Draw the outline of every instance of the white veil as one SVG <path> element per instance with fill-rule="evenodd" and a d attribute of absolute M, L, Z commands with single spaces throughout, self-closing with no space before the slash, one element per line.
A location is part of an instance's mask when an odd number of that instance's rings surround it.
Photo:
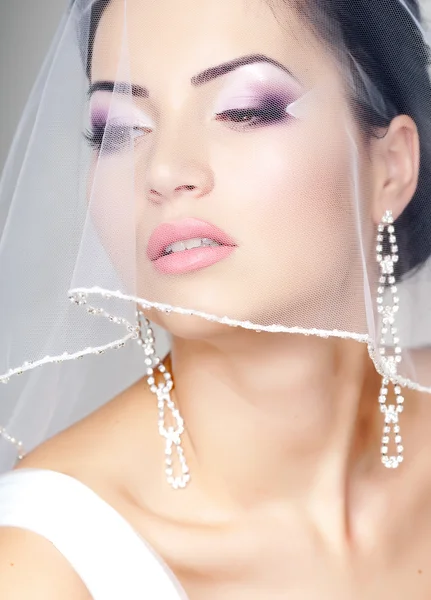
<path fill-rule="evenodd" d="M 312 47 L 317 60 L 319 43 L 327 49 L 331 70 L 314 85 L 301 72 L 311 72 L 309 38 L 299 41 L 291 66 L 254 55 L 240 59 L 240 66 L 246 80 L 248 67 L 262 65 L 280 85 L 265 99 L 271 105 L 259 109 L 261 122 L 276 117 L 286 122 L 274 145 L 263 129 L 237 130 L 242 114 L 253 112 L 232 82 L 228 99 L 220 82 L 229 78 L 235 57 L 220 51 L 221 69 L 203 62 L 200 74 L 187 65 L 187 56 L 180 74 L 191 78 L 190 88 L 170 111 L 155 72 L 158 47 L 145 36 L 147 29 L 158 22 L 148 1 L 146 23 L 135 23 L 135 0 L 75 0 L 62 21 L 26 107 L 5 168 L 0 189 L 0 365 L 0 395 L 0 470 L 10 469 L 18 456 L 90 412 L 147 372 L 136 313 L 139 304 L 150 319 L 160 312 L 173 316 L 171 333 L 192 335 L 203 323 L 271 332 L 350 338 L 368 345 L 370 355 L 383 379 L 383 402 L 391 382 L 399 400 L 405 385 L 431 394 L 431 262 L 430 194 L 431 190 L 431 83 L 426 75 L 429 61 L 426 27 L 413 3 L 385 0 L 385 10 L 393 14 L 388 24 L 375 25 L 371 0 L 350 3 L 352 22 L 360 22 L 369 46 L 383 62 L 381 79 L 375 81 L 347 39 L 348 22 L 336 27 L 326 14 L 315 11 L 316 38 Z M 358 131 L 373 125 L 384 128 L 397 114 L 409 114 L 417 124 L 421 143 L 421 168 L 417 192 L 404 211 L 379 225 L 372 218 L 368 192 L 361 176 L 364 161 L 358 142 Z M 248 204 L 239 186 L 263 164 L 270 175 L 264 193 L 291 204 L 289 220 L 261 202 Z M 181 271 L 174 256 L 178 223 L 185 239 L 201 240 L 201 248 L 184 250 L 202 266 Z M 109 79 L 91 78 L 96 55 L 110 54 Z M 159 357 L 169 350 L 169 332 L 153 324 Z M 411 44 L 402 58 L 380 42 L 391 37 L 393 50 L 407 30 Z M 172 166 L 172 180 L 155 179 L 161 151 Z M 289 172 L 291 187 L 281 189 L 276 176 L 282 163 Z M 321 156 L 326 169 L 305 180 L 302 175 Z M 414 99 L 409 103 L 402 95 L 408 64 Z M 221 185 L 216 173 L 231 167 L 230 189 Z M 165 202 L 170 184 L 178 204 Z M 149 82 L 149 95 L 139 77 L 141 67 Z M 341 86 L 352 101 L 339 104 Z M 298 152 L 297 140 L 305 140 L 305 152 Z M 386 411 L 386 426 L 394 422 Z M 264 244 L 270 232 L 273 245 Z"/>

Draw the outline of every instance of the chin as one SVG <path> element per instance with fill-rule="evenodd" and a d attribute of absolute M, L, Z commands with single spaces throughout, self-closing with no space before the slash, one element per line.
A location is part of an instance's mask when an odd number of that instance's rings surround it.
<path fill-rule="evenodd" d="M 152 308 L 144 311 L 148 319 L 166 331 L 173 336 L 185 339 L 194 340 L 202 340 L 228 334 L 236 329 L 227 325 L 216 322 L 213 322 L 198 316 L 184 315 L 176 313 L 165 313 L 157 309 Z"/>

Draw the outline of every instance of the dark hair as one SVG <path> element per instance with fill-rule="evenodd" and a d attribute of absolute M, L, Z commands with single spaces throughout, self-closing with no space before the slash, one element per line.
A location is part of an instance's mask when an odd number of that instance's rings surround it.
<path fill-rule="evenodd" d="M 348 53 L 366 74 L 374 87 L 379 91 L 386 106 L 386 118 L 365 101 L 366 95 L 359 93 L 352 101 L 360 124 L 367 134 L 373 134 L 377 128 L 388 127 L 395 114 L 408 114 L 414 121 L 418 129 L 420 141 L 420 166 L 418 186 L 414 196 L 395 224 L 399 249 L 399 262 L 396 266 L 396 274 L 398 278 L 419 268 L 431 254 L 431 201 L 429 197 L 431 190 L 431 84 L 428 68 L 430 64 L 430 50 L 424 39 L 420 30 L 408 10 L 410 10 L 418 22 L 422 22 L 418 0 L 405 0 L 406 7 L 398 0 L 281 0 L 281 2 L 293 4 L 300 15 L 305 17 L 329 48 L 333 47 L 333 40 L 341 37 Z M 96 0 L 91 9 L 91 21 L 86 66 L 87 75 L 90 76 L 94 37 L 101 17 L 110 0 Z M 362 77 L 357 77 L 358 93 L 361 86 Z M 266 1 L 274 6 L 274 0 Z"/>
<path fill-rule="evenodd" d="M 89 30 L 87 33 L 89 42 L 88 44 L 88 48 L 85 48 L 86 52 L 85 60 L 85 64 L 87 76 L 90 81 L 91 77 L 91 68 L 94 42 L 97 29 L 101 18 L 106 8 L 109 4 L 111 0 L 95 0 L 90 8 L 91 12 Z M 74 2 L 76 0 L 72 0 L 72 7 Z"/>

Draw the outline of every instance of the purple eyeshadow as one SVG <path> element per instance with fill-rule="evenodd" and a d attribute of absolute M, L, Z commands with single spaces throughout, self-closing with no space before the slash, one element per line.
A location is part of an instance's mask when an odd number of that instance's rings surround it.
<path fill-rule="evenodd" d="M 264 95 L 259 99 L 261 108 L 265 108 L 272 109 L 270 108 L 279 109 L 285 107 L 289 102 L 288 96 L 277 95 L 273 93 L 264 94 Z"/>
<path fill-rule="evenodd" d="M 99 108 L 94 108 L 91 113 L 91 124 L 93 128 L 98 128 L 103 127 L 106 125 L 107 117 L 107 112 L 105 109 Z"/>
<path fill-rule="evenodd" d="M 249 109 L 270 110 L 280 110 L 296 100 L 296 95 L 293 91 L 290 86 L 283 85 L 276 82 L 269 82 L 265 83 L 259 82 L 252 82 L 232 90 L 231 95 L 227 89 L 218 103 L 217 112 L 222 112 L 222 110 Z"/>
<path fill-rule="evenodd" d="M 287 105 L 296 100 L 296 96 L 289 87 L 271 83 L 271 84 L 263 86 L 259 85 L 253 86 L 257 99 L 265 106 L 281 106 L 282 104 Z"/>

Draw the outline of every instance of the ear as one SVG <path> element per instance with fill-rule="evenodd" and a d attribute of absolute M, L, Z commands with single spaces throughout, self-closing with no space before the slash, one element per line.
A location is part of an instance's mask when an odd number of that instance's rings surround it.
<path fill-rule="evenodd" d="M 401 115 L 394 118 L 386 131 L 381 138 L 373 140 L 372 153 L 374 180 L 374 189 L 372 211 L 373 221 L 378 224 L 387 210 L 392 210 L 395 220 L 402 213 L 412 198 L 417 188 L 420 160 L 420 150 L 419 137 L 416 125 L 408 115 Z"/>

